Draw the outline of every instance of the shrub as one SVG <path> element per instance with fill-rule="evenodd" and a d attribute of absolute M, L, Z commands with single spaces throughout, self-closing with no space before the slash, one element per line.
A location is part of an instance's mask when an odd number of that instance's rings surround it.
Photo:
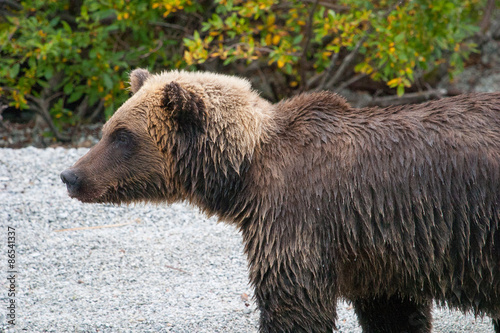
<path fill-rule="evenodd" d="M 75 124 L 85 118 L 92 120 L 103 114 L 108 118 L 127 97 L 126 84 L 129 69 L 133 67 L 167 68 L 182 67 L 183 62 L 180 42 L 188 30 L 175 22 L 202 8 L 193 1 L 176 1 L 175 7 L 160 2 L 124 1 L 26 0 L 12 10 L 11 15 L 5 17 L 0 26 L 0 77 L 1 92 L 9 101 L 10 105 L 18 109 L 31 108 L 41 115 L 52 128 L 52 132 L 60 138 L 66 138 L 60 132 L 64 124 Z M 176 15 L 168 24 L 164 18 L 178 10 L 182 10 L 182 15 Z"/>
<path fill-rule="evenodd" d="M 49 124 L 52 135 L 63 140 L 68 138 L 63 131 L 67 126 L 110 116 L 127 97 L 126 82 L 129 70 L 136 67 L 147 67 L 153 71 L 175 68 L 215 70 L 252 77 L 259 88 L 271 99 L 278 99 L 301 91 L 315 89 L 333 89 L 346 86 L 361 78 L 384 82 L 400 95 L 417 79 L 440 64 L 447 64 L 451 76 L 462 69 L 465 60 L 475 48 L 469 37 L 474 34 L 484 0 L 380 1 L 345 0 L 334 2 L 291 0 L 287 1 L 267 0 L 218 0 L 214 1 L 166 0 L 133 1 L 127 0 L 25 0 L 20 2 L 5 1 L 0 10 L 0 100 L 7 101 L 12 108 L 35 110 Z"/>
<path fill-rule="evenodd" d="M 410 87 L 415 78 L 414 72 L 423 73 L 444 62 L 448 63 L 450 76 L 462 70 L 464 61 L 476 46 L 468 38 L 478 30 L 476 26 L 480 9 L 484 7 L 484 1 L 441 0 L 383 1 L 344 0 L 334 4 L 330 2 L 294 0 L 286 1 L 261 0 L 257 1 L 219 0 L 212 17 L 203 23 L 201 31 L 185 41 L 186 50 L 184 57 L 188 63 L 202 63 L 213 57 L 223 59 L 225 66 L 243 59 L 248 63 L 260 60 L 265 66 L 274 65 L 287 76 L 289 86 L 307 90 L 314 88 L 333 89 L 338 82 L 352 78 L 352 71 L 362 74 L 354 78 L 367 76 L 376 81 L 386 81 L 389 87 L 397 88 L 398 95 L 403 95 L 405 87 Z"/>

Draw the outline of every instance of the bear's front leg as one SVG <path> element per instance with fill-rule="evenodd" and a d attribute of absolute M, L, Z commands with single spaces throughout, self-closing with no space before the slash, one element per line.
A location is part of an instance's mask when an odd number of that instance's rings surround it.
<path fill-rule="evenodd" d="M 260 333 L 299 333 L 303 332 L 312 333 L 332 332 L 335 327 L 336 311 L 334 303 L 327 307 L 319 303 L 322 300 L 310 298 L 312 295 L 306 290 L 299 287 L 283 289 L 267 290 L 261 289 L 256 289 L 255 293 L 258 306 L 260 313 Z"/>
<path fill-rule="evenodd" d="M 432 325 L 431 322 L 432 318 L 431 313 L 431 302 L 427 302 L 423 304 L 417 303 L 407 298 L 403 298 L 396 296 L 387 297 L 382 296 L 375 298 L 353 300 L 353 305 L 359 321 L 364 333 L 430 333 Z"/>
<path fill-rule="evenodd" d="M 495 333 L 500 333 L 500 319 L 492 319 L 494 329 Z"/>

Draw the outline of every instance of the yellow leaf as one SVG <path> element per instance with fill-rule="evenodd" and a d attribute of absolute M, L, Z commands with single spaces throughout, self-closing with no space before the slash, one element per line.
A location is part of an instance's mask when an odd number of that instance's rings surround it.
<path fill-rule="evenodd" d="M 272 41 L 272 36 L 271 34 L 267 34 L 265 39 L 266 45 L 271 45 Z"/>
<path fill-rule="evenodd" d="M 274 24 L 275 23 L 275 19 L 276 19 L 275 15 L 270 15 L 267 21 L 267 24 L 270 26 Z"/>
<path fill-rule="evenodd" d="M 278 60 L 277 63 L 278 67 L 281 68 L 285 65 L 285 62 L 282 60 Z"/>
<path fill-rule="evenodd" d="M 185 51 L 184 54 L 184 58 L 187 64 L 189 65 L 193 64 L 193 60 L 192 53 L 191 53 L 187 51 Z"/>
<path fill-rule="evenodd" d="M 274 37 L 272 38 L 272 42 L 275 46 L 276 45 L 278 44 L 280 40 L 280 36 L 278 35 L 274 35 Z"/>
<path fill-rule="evenodd" d="M 392 86 L 398 84 L 400 80 L 399 78 L 394 78 L 396 79 L 393 79 L 387 82 L 388 87 L 389 86 Z"/>

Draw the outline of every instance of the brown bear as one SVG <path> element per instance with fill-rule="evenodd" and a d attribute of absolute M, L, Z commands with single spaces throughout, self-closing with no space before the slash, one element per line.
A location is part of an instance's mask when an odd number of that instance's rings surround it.
<path fill-rule="evenodd" d="M 104 126 L 102 140 L 72 167 L 60 174 L 72 198 L 95 203 L 172 202 L 185 200 L 198 206 L 205 212 L 237 226 L 241 231 L 249 265 L 249 272 L 260 314 L 260 332 L 331 332 L 335 326 L 337 301 L 342 298 L 352 302 L 364 332 L 431 332 L 431 301 L 480 316 L 492 317 L 496 333 L 500 330 L 500 93 L 464 95 L 416 105 L 381 108 L 354 109 L 342 98 L 330 92 L 304 94 L 273 105 L 259 97 L 246 80 L 217 74 L 174 71 L 153 75 L 139 68 L 130 76 L 132 96 Z"/>

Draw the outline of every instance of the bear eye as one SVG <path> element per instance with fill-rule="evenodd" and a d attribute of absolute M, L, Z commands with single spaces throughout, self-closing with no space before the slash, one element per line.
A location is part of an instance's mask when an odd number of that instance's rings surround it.
<path fill-rule="evenodd" d="M 120 132 L 116 133 L 114 140 L 116 144 L 123 146 L 128 146 L 131 142 L 131 134 L 126 131 L 118 131 Z"/>

